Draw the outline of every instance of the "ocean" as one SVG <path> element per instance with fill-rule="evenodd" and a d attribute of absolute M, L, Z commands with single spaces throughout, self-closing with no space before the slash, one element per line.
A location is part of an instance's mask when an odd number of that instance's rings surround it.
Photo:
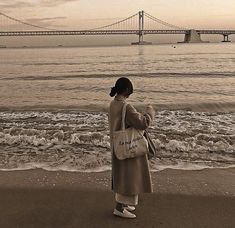
<path fill-rule="evenodd" d="M 100 47 L 69 47 L 47 48 L 12 48 L 0 49 L 0 170 L 18 170 L 40 168 L 48 170 L 60 170 L 86 172 L 98 172 L 111 169 L 111 155 L 109 145 L 109 135 L 107 109 L 112 98 L 109 95 L 110 89 L 118 78 L 124 76 L 129 77 L 134 85 L 134 94 L 127 100 L 142 112 L 146 104 L 152 104 L 157 112 L 153 123 L 150 128 L 150 132 L 157 149 L 157 157 L 150 161 L 151 171 L 159 171 L 167 168 L 182 169 L 225 168 L 235 166 L 235 43 L 205 44 L 174 44 L 142 46 Z"/>

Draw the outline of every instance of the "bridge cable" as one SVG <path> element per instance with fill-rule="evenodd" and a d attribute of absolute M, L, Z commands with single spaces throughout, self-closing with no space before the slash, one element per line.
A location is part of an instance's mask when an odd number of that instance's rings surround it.
<path fill-rule="evenodd" d="M 116 22 L 108 25 L 95 28 L 87 30 L 85 31 L 90 31 L 102 29 L 116 25 L 117 25 L 128 20 L 133 18 L 139 14 L 140 13 L 137 13 L 129 17 L 122 20 Z"/>
<path fill-rule="evenodd" d="M 186 28 L 180 27 L 169 23 L 161 20 L 145 12 L 144 11 L 145 16 L 150 19 L 156 22 L 161 24 L 175 29 L 186 30 Z"/>
<path fill-rule="evenodd" d="M 1 12 L 0 11 L 0 15 L 1 15 L 11 20 L 18 22 L 22 24 L 26 24 L 25 25 L 37 28 L 49 30 L 58 31 L 58 30 L 45 27 L 34 25 L 20 20 L 9 16 Z"/>

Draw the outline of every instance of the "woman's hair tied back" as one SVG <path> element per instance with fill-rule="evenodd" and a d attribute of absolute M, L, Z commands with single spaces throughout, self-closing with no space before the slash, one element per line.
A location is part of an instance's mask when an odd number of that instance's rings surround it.
<path fill-rule="evenodd" d="M 133 86 L 131 82 L 128 78 L 124 77 L 119 78 L 116 82 L 115 85 L 115 86 L 111 88 L 110 96 L 112 97 L 116 95 L 116 94 L 120 94 L 126 91 L 127 89 L 128 91 L 128 95 L 132 94 L 133 92 Z"/>
<path fill-rule="evenodd" d="M 112 87 L 111 90 L 110 95 L 111 97 L 115 96 L 115 95 L 117 92 L 117 88 L 116 87 Z"/>

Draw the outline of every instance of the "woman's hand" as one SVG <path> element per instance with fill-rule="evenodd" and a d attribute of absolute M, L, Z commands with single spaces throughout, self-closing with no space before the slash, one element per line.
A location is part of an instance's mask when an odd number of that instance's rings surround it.
<path fill-rule="evenodd" d="M 150 115 L 151 119 L 153 119 L 155 115 L 155 111 L 153 107 L 151 106 L 153 105 L 148 104 L 146 107 L 146 113 Z"/>

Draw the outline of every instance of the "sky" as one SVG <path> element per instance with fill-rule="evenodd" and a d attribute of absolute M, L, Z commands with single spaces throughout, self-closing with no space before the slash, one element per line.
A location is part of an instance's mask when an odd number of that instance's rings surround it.
<path fill-rule="evenodd" d="M 187 28 L 204 29 L 235 29 L 235 0 L 120 0 L 116 1 L 108 0 L 0 0 L 0 12 L 12 17 L 37 25 L 42 26 L 59 29 L 90 29 L 118 21 L 134 14 L 141 10 L 142 10 L 162 20 L 172 24 Z"/>

